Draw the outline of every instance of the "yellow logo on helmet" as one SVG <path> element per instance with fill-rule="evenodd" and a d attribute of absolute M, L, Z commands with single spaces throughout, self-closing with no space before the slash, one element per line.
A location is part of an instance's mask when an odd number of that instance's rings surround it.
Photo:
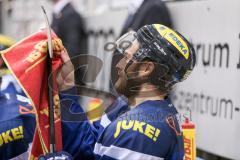
<path fill-rule="evenodd" d="M 175 32 L 171 29 L 165 26 L 159 24 L 155 24 L 152 26 L 154 26 L 162 37 L 163 37 L 170 43 L 183 55 L 185 59 L 188 59 L 189 55 L 189 49 L 186 43 L 182 38 L 178 36 L 176 32 Z"/>

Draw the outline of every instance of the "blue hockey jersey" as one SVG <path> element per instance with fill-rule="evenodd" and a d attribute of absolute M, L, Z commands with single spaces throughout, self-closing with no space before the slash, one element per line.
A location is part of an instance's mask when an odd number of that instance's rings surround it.
<path fill-rule="evenodd" d="M 1 108 L 0 117 L 0 159 L 3 160 L 7 160 L 13 158 L 22 154 L 28 150 L 29 146 L 29 145 L 32 141 L 34 133 L 35 127 L 35 118 L 33 114 L 31 112 L 32 108 L 29 104 L 29 100 L 25 97 L 21 95 L 10 93 L 4 93 L 4 94 L 0 92 L 0 110 Z M 27 154 L 25 157 L 27 158 Z"/>
<path fill-rule="evenodd" d="M 174 106 L 169 100 L 149 101 L 148 100 L 140 104 L 133 109 L 130 110 L 126 101 L 120 96 L 107 110 L 100 120 L 93 125 L 86 120 L 76 122 L 66 121 L 62 122 L 64 150 L 73 155 L 74 159 L 78 160 L 85 159 L 116 160 L 116 159 L 143 160 L 159 160 L 163 159 L 170 160 L 182 160 L 184 155 L 183 141 L 182 136 L 177 119 L 177 112 Z M 78 105 L 76 97 L 62 94 L 61 99 L 72 99 L 71 108 L 71 112 L 76 113 L 83 113 L 82 107 Z M 63 105 L 62 107 L 67 107 Z"/>

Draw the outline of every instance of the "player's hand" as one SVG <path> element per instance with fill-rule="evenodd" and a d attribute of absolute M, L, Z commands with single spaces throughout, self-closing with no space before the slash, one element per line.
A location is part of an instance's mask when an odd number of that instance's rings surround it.
<path fill-rule="evenodd" d="M 60 55 L 63 62 L 63 66 L 62 67 L 57 74 L 57 81 L 60 92 L 61 91 L 69 89 L 73 87 L 75 83 L 74 74 L 74 67 L 70 59 L 66 49 L 65 48 L 61 50 Z"/>

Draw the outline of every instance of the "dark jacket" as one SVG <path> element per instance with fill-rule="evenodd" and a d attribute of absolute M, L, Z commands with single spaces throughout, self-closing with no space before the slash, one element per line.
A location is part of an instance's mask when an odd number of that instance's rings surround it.
<path fill-rule="evenodd" d="M 165 3 L 160 0 L 144 0 L 144 1 L 140 7 L 138 9 L 134 15 L 129 15 L 129 16 L 126 21 L 121 32 L 121 36 L 122 35 L 130 30 L 129 29 L 136 31 L 143 26 L 149 24 L 162 24 L 172 28 L 172 23 L 170 15 Z"/>
<path fill-rule="evenodd" d="M 79 14 L 73 7 L 69 2 L 62 10 L 58 15 L 55 14 L 53 15 L 52 28 L 63 42 L 63 44 L 69 52 L 71 58 L 72 57 L 81 54 L 86 54 L 87 50 L 87 36 L 85 31 L 84 24 L 82 17 Z"/>

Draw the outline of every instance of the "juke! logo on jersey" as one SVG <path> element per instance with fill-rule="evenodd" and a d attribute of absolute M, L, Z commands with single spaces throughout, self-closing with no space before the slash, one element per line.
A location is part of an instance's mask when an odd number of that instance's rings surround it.
<path fill-rule="evenodd" d="M 157 141 L 157 139 L 160 134 L 160 129 L 156 128 L 151 125 L 144 122 L 141 122 L 136 120 L 132 120 L 126 121 L 128 120 L 121 120 L 123 121 L 118 121 L 116 128 L 116 130 L 114 134 L 114 138 L 117 138 L 122 130 L 130 130 L 141 133 L 142 134 L 146 136 L 154 141 Z"/>
<path fill-rule="evenodd" d="M 13 141 L 20 140 L 18 139 L 23 139 L 24 135 L 23 134 L 23 126 L 18 126 L 18 127 L 10 129 L 4 132 L 0 133 L 0 147 L 5 144 L 7 144 Z"/>

